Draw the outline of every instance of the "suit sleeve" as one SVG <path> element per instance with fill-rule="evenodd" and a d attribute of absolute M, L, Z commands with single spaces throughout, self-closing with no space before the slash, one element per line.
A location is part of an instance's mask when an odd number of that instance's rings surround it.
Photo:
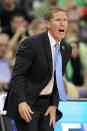
<path fill-rule="evenodd" d="M 26 38 L 24 41 L 22 41 L 17 51 L 16 55 L 16 59 L 13 71 L 12 78 L 10 84 L 11 89 L 10 94 L 10 95 L 14 97 L 15 95 L 15 101 L 17 105 L 22 102 L 26 101 L 25 92 L 25 87 L 26 89 L 25 84 L 25 80 L 29 69 L 32 65 L 33 60 L 34 56 L 34 54 L 31 43 L 30 44 Z"/>
<path fill-rule="evenodd" d="M 60 98 L 59 97 L 58 88 L 57 90 L 56 77 L 54 73 L 54 82 L 53 91 L 51 95 L 50 105 L 56 105 L 54 106 L 58 107 Z"/>

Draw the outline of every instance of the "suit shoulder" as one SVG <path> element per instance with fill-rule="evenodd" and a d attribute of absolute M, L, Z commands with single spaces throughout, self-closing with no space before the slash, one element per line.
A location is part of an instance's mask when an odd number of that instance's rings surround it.
<path fill-rule="evenodd" d="M 71 50 L 72 49 L 71 45 L 66 42 L 65 43 L 67 47 L 67 48 Z"/>
<path fill-rule="evenodd" d="M 66 42 L 65 43 L 66 48 L 69 52 L 70 50 L 70 54 L 72 52 L 72 48 L 71 45 Z"/>
<path fill-rule="evenodd" d="M 35 42 L 33 41 L 38 42 L 35 40 L 39 40 L 42 39 L 45 32 L 35 35 L 30 36 L 25 39 L 24 41 L 26 41 L 33 42 L 31 41 Z"/>
<path fill-rule="evenodd" d="M 31 48 L 35 50 L 37 48 L 37 44 L 38 46 L 41 44 L 42 44 L 42 40 L 45 32 L 43 33 L 41 33 L 37 35 L 29 36 L 20 42 L 19 47 L 17 48 L 22 49 L 27 48 Z M 39 43 L 40 44 L 38 44 L 38 43 Z"/>
<path fill-rule="evenodd" d="M 43 33 L 41 33 L 37 35 L 30 36 L 21 41 L 21 43 L 24 45 L 28 45 L 26 46 L 31 45 L 37 45 L 35 44 L 40 43 L 40 40 L 41 42 L 45 33 L 44 31 Z"/>

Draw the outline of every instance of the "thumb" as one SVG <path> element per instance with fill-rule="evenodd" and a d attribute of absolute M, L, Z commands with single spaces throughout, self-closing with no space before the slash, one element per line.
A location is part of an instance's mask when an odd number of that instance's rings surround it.
<path fill-rule="evenodd" d="M 28 109 L 31 114 L 35 114 L 34 113 L 31 109 L 30 106 Z"/>
<path fill-rule="evenodd" d="M 45 113 L 45 115 L 46 117 L 49 113 L 48 109 Z"/>

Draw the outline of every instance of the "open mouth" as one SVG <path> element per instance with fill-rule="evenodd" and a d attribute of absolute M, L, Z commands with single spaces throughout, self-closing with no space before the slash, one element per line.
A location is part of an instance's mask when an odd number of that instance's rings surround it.
<path fill-rule="evenodd" d="M 60 29 L 57 31 L 61 32 L 64 32 L 64 29 Z"/>

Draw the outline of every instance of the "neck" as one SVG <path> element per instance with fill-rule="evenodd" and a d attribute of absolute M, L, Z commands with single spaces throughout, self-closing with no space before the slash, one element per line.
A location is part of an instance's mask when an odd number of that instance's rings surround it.
<path fill-rule="evenodd" d="M 57 42 L 59 42 L 61 39 L 58 37 L 54 36 L 52 32 L 50 30 L 49 32 L 55 40 Z"/>

